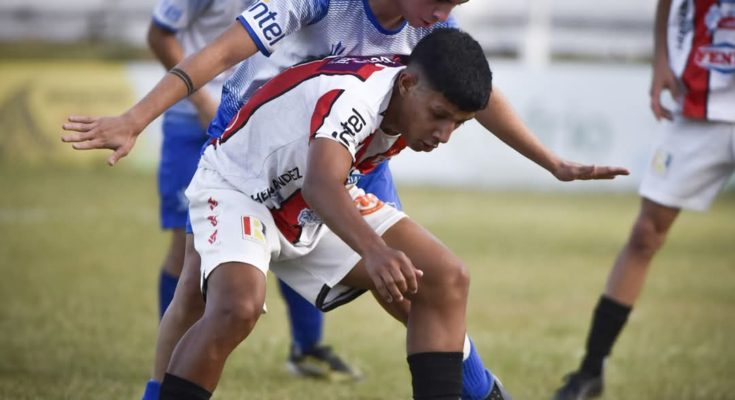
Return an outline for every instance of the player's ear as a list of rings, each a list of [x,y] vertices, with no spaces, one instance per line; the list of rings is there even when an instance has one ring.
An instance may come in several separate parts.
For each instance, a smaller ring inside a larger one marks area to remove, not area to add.
[[[398,79],[398,86],[399,92],[403,97],[416,87],[419,81],[419,77],[417,71],[413,70],[409,68],[407,68],[400,72]]]

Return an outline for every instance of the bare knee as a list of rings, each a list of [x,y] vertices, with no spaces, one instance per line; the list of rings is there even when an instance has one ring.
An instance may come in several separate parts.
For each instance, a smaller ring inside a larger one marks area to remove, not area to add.
[[[423,277],[421,281],[417,300],[422,297],[426,300],[446,304],[462,303],[466,302],[469,290],[470,277],[468,269],[463,262],[453,255],[448,257],[443,257],[435,262],[441,265],[432,266],[429,270]]]
[[[650,218],[646,218],[642,216],[636,222],[633,227],[628,243],[629,250],[640,256],[650,258],[661,248],[665,241],[668,229],[657,226],[656,222]]]
[[[207,307],[205,312],[204,319],[208,322],[221,338],[229,342],[232,341],[235,345],[246,338],[254,327],[262,311],[263,302],[253,298],[246,298],[235,301],[223,302],[214,307]]]

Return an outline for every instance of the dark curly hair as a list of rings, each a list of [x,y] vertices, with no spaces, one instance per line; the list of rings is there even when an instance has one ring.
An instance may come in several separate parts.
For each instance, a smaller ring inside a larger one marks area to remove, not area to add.
[[[457,29],[447,28],[441,28],[435,30],[425,37],[418,43],[409,57],[408,66],[418,66],[433,89],[441,93],[449,101],[465,112],[474,112],[485,108],[488,102],[492,88],[492,73],[480,44],[468,34]]]

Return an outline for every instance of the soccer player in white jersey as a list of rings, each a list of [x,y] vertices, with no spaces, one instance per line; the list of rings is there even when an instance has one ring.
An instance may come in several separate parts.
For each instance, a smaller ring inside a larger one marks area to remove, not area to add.
[[[603,364],[623,328],[644,284],[651,261],[664,242],[668,232],[682,208],[702,211],[707,209],[735,171],[735,0],[659,0],[655,20],[655,48],[651,89],[651,108],[656,119],[671,120],[663,126],[663,135],[640,187],[641,207],[626,244],[620,252],[609,274],[605,288],[596,306],[587,339],[585,355],[578,370],[568,375],[565,384],[555,393],[554,400],[590,399],[601,395],[604,388]],[[678,102],[678,109],[671,111],[661,104],[661,93],[667,89]]]
[[[411,54],[404,69],[397,56],[340,57],[306,63],[283,72],[259,88],[228,123],[224,132],[207,147],[187,192],[195,244],[201,258],[201,288],[207,299],[204,314],[178,343],[161,388],[161,399],[206,400],[214,391],[229,353],[253,330],[264,303],[267,271],[272,271],[320,309],[332,310],[370,289],[384,302],[409,300],[411,304],[407,321],[407,349],[414,399],[455,400],[461,396],[465,311],[470,279],[464,266],[444,245],[400,211],[354,186],[351,176],[365,174],[406,147],[427,152],[448,141],[453,130],[487,106],[491,88],[491,73],[481,46],[467,34],[454,29],[439,29],[422,38]],[[601,167],[610,179],[621,171],[614,168]]]
[[[249,93],[275,72],[302,60],[329,54],[408,53],[419,39],[442,21],[446,21],[452,8],[464,0],[343,0],[321,1],[294,0],[287,2],[256,2],[243,13],[243,17],[214,42],[184,60],[147,95],[124,114],[116,117],[70,117],[63,129],[79,132],[64,136],[62,140],[74,143],[74,148],[79,150],[108,148],[115,151],[107,161],[112,165],[131,150],[137,136],[150,122],[167,108],[224,70],[247,58],[231,79],[239,79],[239,86],[225,86],[219,112],[209,131],[213,135],[221,134],[227,120],[247,98]],[[595,179],[601,176],[595,166],[573,163],[558,157],[541,143],[517,116],[499,89],[495,88],[491,100],[493,106],[480,111],[476,117],[484,127],[522,154],[546,169],[559,180],[567,181],[583,177]],[[185,264],[174,299],[163,318],[159,330],[154,377],[162,376],[175,343],[201,313],[203,308],[198,286],[199,259],[191,240],[187,235]],[[469,342],[464,368],[465,389],[475,389],[476,393],[466,393],[465,398],[482,399],[492,385],[493,377],[483,368],[473,343]],[[390,183],[390,174],[384,165],[366,177]],[[271,71],[265,77],[262,71]]]
[[[199,160],[202,147],[208,138],[206,129],[216,112],[223,84],[235,69],[233,68],[222,73],[187,99],[180,101],[166,111],[163,121],[163,137],[158,174],[161,223],[162,229],[171,230],[172,238],[160,275],[159,284],[159,304],[161,318],[172,299],[184,261],[188,205],[184,193],[193,175]],[[155,7],[148,35],[149,45],[160,62],[168,71],[185,58],[217,38],[251,2],[247,0],[160,0]],[[287,365],[290,371],[299,376],[327,378],[331,380],[348,379],[360,379],[360,374],[327,346],[321,344],[324,321],[322,313],[285,284],[279,281],[281,292],[286,303],[291,330],[292,343]],[[164,372],[165,364],[147,385],[142,400],[154,400],[158,398],[158,388]],[[383,193],[379,190],[374,190],[379,196]]]

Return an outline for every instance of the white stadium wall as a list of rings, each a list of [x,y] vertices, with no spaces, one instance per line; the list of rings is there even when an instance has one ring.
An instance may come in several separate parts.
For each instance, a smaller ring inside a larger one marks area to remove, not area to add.
[[[649,111],[648,91],[650,72],[647,65],[625,65],[566,63],[554,63],[543,69],[526,68],[522,63],[509,61],[491,62],[496,87],[501,88],[522,118],[543,143],[565,158],[579,162],[623,166],[631,170],[631,175],[610,181],[560,183],[544,170],[514,151],[472,120],[454,133],[449,143],[430,153],[417,153],[407,150],[390,162],[396,182],[403,185],[428,185],[520,190],[632,191],[636,189],[660,133],[660,127]],[[164,72],[155,63],[130,63],[127,72],[139,98],[152,87]],[[149,167],[155,164],[160,142],[160,121],[156,121],[141,138],[134,154],[134,160],[138,165]]]

